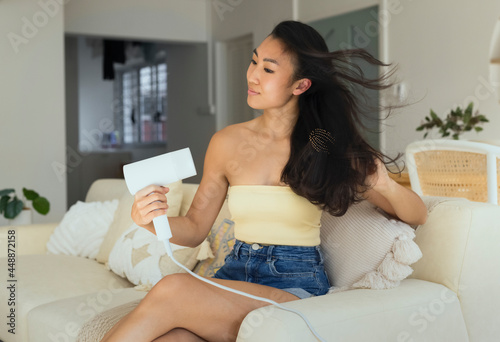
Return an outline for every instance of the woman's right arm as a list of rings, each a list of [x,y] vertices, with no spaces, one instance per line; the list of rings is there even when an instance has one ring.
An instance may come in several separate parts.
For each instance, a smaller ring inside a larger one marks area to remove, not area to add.
[[[170,241],[179,245],[194,247],[200,244],[207,236],[222,206],[227,194],[228,182],[225,173],[228,153],[225,140],[227,138],[223,132],[219,131],[212,137],[206,153],[203,172],[203,176],[190,208],[186,215],[182,217],[168,217],[173,236]],[[160,186],[150,185],[136,193],[131,215],[134,222],[154,233],[153,218],[166,214],[168,207],[166,196],[168,189]]]

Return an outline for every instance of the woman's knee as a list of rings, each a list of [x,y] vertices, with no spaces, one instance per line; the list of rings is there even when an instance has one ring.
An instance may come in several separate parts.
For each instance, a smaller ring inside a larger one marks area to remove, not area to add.
[[[162,312],[167,307],[173,310],[179,311],[182,306],[182,290],[181,292],[183,282],[185,282],[184,277],[180,277],[176,274],[169,275],[160,280],[148,293],[141,301],[134,311],[137,315],[142,316],[142,315],[146,316],[152,313]]]
[[[189,287],[192,281],[191,277],[187,274],[179,273],[167,275],[158,282],[150,291],[146,297],[151,297],[151,299],[170,298],[178,298],[182,296],[186,291]]]

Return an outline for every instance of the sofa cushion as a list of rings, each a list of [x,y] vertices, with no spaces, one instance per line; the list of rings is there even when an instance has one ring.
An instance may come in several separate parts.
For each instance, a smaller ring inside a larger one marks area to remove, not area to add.
[[[195,273],[205,277],[213,277],[218,270],[224,265],[225,258],[233,248],[235,242],[234,233],[234,222],[228,219],[224,219],[218,226],[214,225],[207,239],[210,244],[210,247],[215,257],[203,260],[199,262],[194,270]]]
[[[460,302],[454,292],[439,284],[415,279],[404,279],[398,287],[381,291],[365,289],[357,289],[289,302],[286,305],[303,313],[310,321],[319,334],[329,342],[358,342],[362,341],[379,342],[468,342],[469,338],[462,314]],[[317,341],[311,333],[300,316],[272,307],[263,307],[248,314],[240,327],[237,341],[283,341],[292,342]],[[473,341],[488,342],[497,341],[497,339],[479,339]]]
[[[118,199],[110,201],[98,202],[83,202],[79,201],[73,205],[64,216],[60,224],[56,227],[47,244],[47,249],[49,253],[56,254],[62,254],[92,258],[95,258],[99,250],[103,240],[113,220],[114,214],[118,205]]]
[[[426,223],[417,229],[415,241],[422,247],[423,257],[413,266],[415,271],[412,277],[443,285],[456,292],[459,297],[469,335],[470,341],[498,341],[500,334],[500,295],[497,288],[500,282],[500,206],[493,204],[474,202],[463,199],[449,198],[446,202],[439,204],[429,216]]]
[[[113,272],[122,277],[126,278],[132,283],[136,285],[143,285],[146,290],[153,286],[167,274],[186,272],[172,261],[166,253],[163,241],[159,241],[155,235],[147,230],[136,225],[132,224],[120,237],[111,251],[107,265]],[[198,261],[196,258],[200,247],[190,248],[171,244],[174,256],[176,260],[189,269],[192,270]]]
[[[412,241],[415,236],[413,228],[403,222],[389,218],[379,209],[366,200],[351,206],[343,216],[337,218],[324,211],[321,221],[321,244],[325,257],[325,266],[333,290],[356,288],[363,288],[384,289],[398,286],[400,281],[411,274],[412,270],[410,265],[422,257],[419,247]]]
[[[102,243],[96,258],[99,263],[107,263],[111,250],[122,233],[130,227],[134,223],[131,217],[131,210],[134,200],[134,196],[127,192],[125,192],[121,197],[118,207],[115,213],[114,219]],[[178,216],[179,214],[182,201],[183,192],[182,187],[182,181],[178,181],[167,185],[170,190],[167,194],[167,199],[169,206],[167,213],[167,216]]]
[[[63,255],[22,255],[17,257],[16,266],[17,291],[16,314],[16,335],[20,341],[27,341],[27,314],[34,308],[40,305],[58,300],[86,294],[99,291],[103,289],[119,289],[133,286],[130,282],[116,275],[94,260],[85,258]],[[0,315],[7,318],[9,306],[0,304]],[[0,258],[0,267],[7,270],[6,258]],[[6,292],[1,291],[1,303],[7,303]]]
[[[232,248],[234,244],[234,222],[230,220],[231,216],[227,199],[223,203],[223,204],[207,238],[208,243],[210,244],[210,248],[214,257],[201,260],[195,267],[194,272],[202,276],[208,277],[212,277],[215,273],[224,263],[225,258]]]
[[[81,328],[77,337],[77,342],[90,342],[101,341],[105,334],[122,318],[134,309],[139,304],[140,300],[130,301],[130,302],[115,306],[112,308],[101,313],[86,321]]]
[[[83,295],[58,300],[38,306],[29,312],[27,320],[29,328],[29,341],[32,342],[76,341],[74,340],[82,341],[78,334],[83,329],[89,331],[95,332],[99,326],[93,324],[87,329],[81,327],[87,322],[94,322],[96,316],[99,317],[102,312],[108,312],[116,307],[120,308],[123,304],[132,302],[136,305],[147,293],[142,291],[138,291],[132,288],[103,288],[101,290]],[[98,339],[87,340],[90,342],[100,341],[103,335]]]
[[[106,201],[115,199],[119,199],[123,194],[128,192],[124,179],[98,179],[93,182],[88,191],[84,202]]]

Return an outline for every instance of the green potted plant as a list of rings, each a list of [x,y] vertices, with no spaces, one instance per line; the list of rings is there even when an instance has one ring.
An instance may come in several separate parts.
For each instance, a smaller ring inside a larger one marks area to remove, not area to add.
[[[14,189],[8,189],[0,190],[0,213],[7,219],[11,220],[17,217],[24,209],[28,209],[25,204],[23,200],[19,199]],[[32,205],[33,209],[42,215],[46,215],[50,209],[50,203],[46,198],[41,196],[33,190],[23,188],[23,195],[26,200],[32,201]]]
[[[473,104],[471,101],[465,110],[459,107],[447,114],[446,118],[442,120],[438,116],[431,108],[430,115],[425,117],[425,122],[416,128],[416,131],[420,131],[427,130],[423,137],[425,139],[431,129],[439,128],[439,132],[443,138],[452,135],[453,139],[458,140],[460,135],[465,132],[470,131],[473,129],[477,132],[483,131],[483,128],[479,126],[485,122],[490,122],[483,114],[479,114],[479,110],[473,111]]]

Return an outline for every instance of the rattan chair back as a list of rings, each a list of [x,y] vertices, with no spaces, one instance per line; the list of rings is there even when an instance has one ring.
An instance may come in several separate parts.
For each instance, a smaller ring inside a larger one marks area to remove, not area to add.
[[[406,148],[406,162],[412,189],[419,195],[446,197],[457,197],[466,198],[472,201],[493,203],[497,204],[500,196],[500,172],[500,146],[476,142],[448,140],[425,140],[412,143]]]

